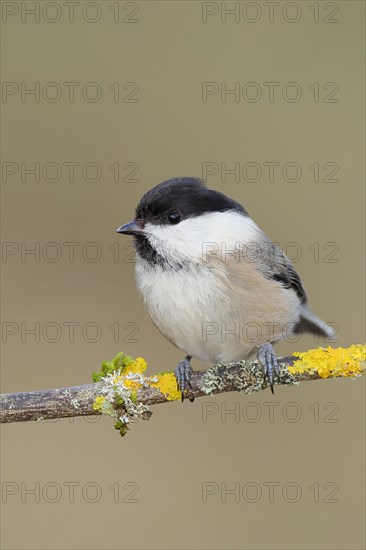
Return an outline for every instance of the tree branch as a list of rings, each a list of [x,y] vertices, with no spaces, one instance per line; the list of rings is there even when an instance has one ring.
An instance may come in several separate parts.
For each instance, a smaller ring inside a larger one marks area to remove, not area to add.
[[[4,394],[0,396],[0,423],[8,423],[93,415],[106,413],[123,422],[133,421],[134,417],[147,418],[151,415],[147,406],[180,399],[180,395],[177,391],[173,373],[164,373],[151,377],[144,376],[136,371],[127,370],[114,374],[96,383],[73,387],[18,393]],[[356,345],[346,349],[321,348],[292,356],[278,359],[280,370],[278,385],[292,385],[304,381],[342,377],[355,377],[366,373],[365,362],[366,346]],[[192,378],[192,389],[189,395],[194,398],[233,391],[242,391],[247,394],[268,388],[268,382],[264,379],[259,363],[242,361],[237,363],[216,366],[207,370],[194,372]],[[109,409],[104,406],[109,403]]]

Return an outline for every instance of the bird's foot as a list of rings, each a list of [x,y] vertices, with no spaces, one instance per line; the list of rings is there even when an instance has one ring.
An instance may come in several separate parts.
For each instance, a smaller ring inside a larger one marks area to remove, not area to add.
[[[177,382],[177,389],[181,391],[181,398],[183,403],[185,396],[192,402],[194,401],[194,396],[189,395],[191,387],[191,376],[193,372],[190,362],[191,357],[187,356],[186,358],[179,363],[174,372]]]
[[[258,360],[261,365],[263,369],[264,376],[264,380],[268,379],[272,394],[274,394],[274,378],[279,376],[279,369],[275,353],[272,344],[268,342],[262,345],[259,349],[257,354]]]

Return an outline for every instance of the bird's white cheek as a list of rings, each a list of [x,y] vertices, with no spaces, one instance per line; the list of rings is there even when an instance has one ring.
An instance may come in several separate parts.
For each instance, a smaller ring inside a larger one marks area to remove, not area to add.
[[[249,243],[258,238],[260,231],[252,219],[234,212],[212,212],[184,220],[175,226],[147,224],[145,229],[151,245],[156,249],[159,254],[176,259],[180,258],[195,261],[204,261],[207,255],[236,250],[238,246]]]

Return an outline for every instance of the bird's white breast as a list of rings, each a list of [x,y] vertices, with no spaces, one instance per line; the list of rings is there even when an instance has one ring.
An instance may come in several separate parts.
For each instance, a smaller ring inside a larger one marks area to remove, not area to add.
[[[152,320],[159,330],[172,342],[187,354],[205,361],[214,361],[218,353],[217,344],[211,340],[208,347],[204,335],[209,323],[216,323],[217,319],[225,317],[225,291],[215,274],[206,269],[199,273],[193,269],[188,271],[184,269],[172,272],[160,268],[150,269],[141,260],[136,263],[136,275],[138,287],[143,297],[145,307]]]

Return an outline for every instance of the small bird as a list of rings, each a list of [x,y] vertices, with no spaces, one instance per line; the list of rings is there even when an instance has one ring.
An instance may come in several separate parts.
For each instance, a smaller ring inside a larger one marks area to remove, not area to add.
[[[133,236],[136,256],[136,281],[148,314],[161,333],[187,355],[174,370],[182,400],[190,395],[192,368],[190,362],[192,357],[215,364],[240,361],[255,353],[273,394],[274,379],[278,374],[278,365],[272,344],[303,330],[331,337],[334,332],[331,326],[320,320],[307,306],[307,298],[300,279],[292,263],[282,251],[272,243],[239,203],[218,191],[207,188],[202,180],[191,177],[179,177],[164,181],[147,192],[141,199],[136,209],[134,220],[118,228],[117,232]]]

